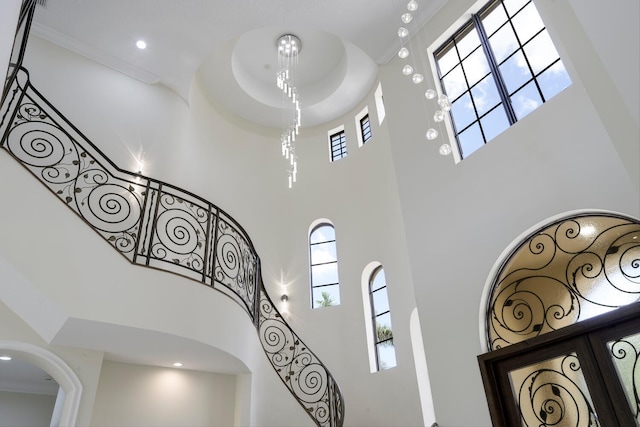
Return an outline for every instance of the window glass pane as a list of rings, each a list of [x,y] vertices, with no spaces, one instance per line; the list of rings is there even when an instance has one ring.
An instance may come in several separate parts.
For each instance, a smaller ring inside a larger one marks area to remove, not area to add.
[[[332,263],[330,264],[324,264],[315,266],[311,266],[312,283],[313,287],[328,284],[338,284],[338,269],[337,263]]]
[[[640,365],[640,334],[637,334],[611,341],[606,344],[609,351],[609,355],[615,366],[618,375],[624,388],[632,413],[635,417],[636,423],[640,426]]]
[[[483,50],[479,48],[462,62],[469,86],[472,86],[487,75],[490,72],[489,65]]]
[[[508,372],[514,397],[521,415],[522,425],[531,426],[570,426],[600,426],[581,366],[580,361],[575,353],[559,357]]]
[[[532,77],[524,57],[521,50],[514,55],[502,64],[499,68],[505,84],[510,95],[514,92],[530,79],[531,81]]]
[[[460,57],[460,58],[464,58],[468,55],[475,49],[480,46],[480,41],[477,32],[474,26],[470,26],[466,32],[462,34],[456,39],[456,43]]]
[[[446,92],[450,100],[454,100],[456,98],[468,88],[466,84],[461,66],[459,65],[452,70],[448,75],[443,78],[443,83],[445,87]]]
[[[494,138],[496,136],[501,133],[509,127],[509,122],[504,108],[498,107],[492,111],[480,120],[483,131],[487,142]]]
[[[458,135],[458,138],[463,158],[469,155],[475,151],[484,144],[483,136],[482,136],[479,125],[477,123]]]
[[[311,263],[316,264],[329,262],[333,262],[337,261],[336,248],[335,242],[329,242],[325,243],[316,244],[311,246]]]
[[[535,74],[539,73],[543,69],[555,61],[559,56],[546,30],[545,30],[524,47],[524,51]]]
[[[481,116],[502,101],[501,100],[494,80],[493,75],[489,75],[473,88],[471,91],[478,115]]]
[[[500,2],[496,2],[495,5],[483,13],[482,19],[482,23],[486,33],[488,37],[489,37],[505,23],[507,19],[507,16],[503,6]]]
[[[513,17],[529,0],[503,0],[503,2],[506,8],[509,15],[509,16]]]
[[[512,22],[521,44],[524,44],[543,28],[544,28],[544,24],[541,19],[533,3],[530,3],[513,18]]]
[[[518,119],[522,118],[542,104],[542,100],[536,87],[535,82],[532,82],[510,97],[515,112]]]
[[[382,287],[386,287],[386,279],[384,271],[384,269],[380,268],[375,274],[373,281],[371,285],[371,291],[373,291]]]
[[[558,93],[570,85],[571,81],[563,65],[562,61],[559,61],[537,77],[538,82],[543,94],[545,100],[549,100]]]
[[[336,305],[340,305],[339,285],[333,285],[329,286],[319,287],[313,288],[313,296],[312,294],[313,302],[313,308],[324,307]]]
[[[375,317],[376,328],[387,328],[392,330],[391,322],[390,313],[387,313],[382,315]]]
[[[360,121],[362,136],[363,143],[365,143],[370,139],[372,135],[369,117],[368,114],[367,115],[363,117]]]
[[[519,46],[511,25],[506,25],[494,34],[494,35],[489,38],[489,42],[497,62],[500,63],[518,48]]]
[[[335,241],[335,232],[334,228],[330,225],[323,225],[316,228],[312,233],[310,237],[310,243],[316,243],[330,241]]]
[[[477,118],[474,109],[469,93],[466,93],[452,104],[452,108],[451,113],[457,129],[461,130],[465,128]]]
[[[437,57],[438,64],[441,75],[442,76],[449,72],[451,69],[459,63],[457,53],[452,43],[450,43],[450,46],[446,49],[441,52]]]
[[[377,344],[376,348],[378,352],[378,359],[379,369],[382,370],[388,369],[397,366],[395,351],[393,343],[387,341],[379,344]]]
[[[387,289],[386,287],[385,287],[372,292],[372,298],[374,309],[374,315],[376,315],[389,311],[389,307]]]

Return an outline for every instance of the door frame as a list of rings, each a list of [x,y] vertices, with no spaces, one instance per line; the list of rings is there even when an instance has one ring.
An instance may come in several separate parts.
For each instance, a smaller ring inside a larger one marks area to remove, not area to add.
[[[518,343],[477,356],[492,421],[494,427],[511,427],[521,424],[520,412],[514,398],[509,379],[509,371],[554,357],[567,350],[577,352],[593,403],[602,426],[614,425],[625,426],[635,426],[636,424],[623,389],[619,382],[608,380],[618,376],[606,348],[607,341],[640,331],[640,301],[609,312]]]

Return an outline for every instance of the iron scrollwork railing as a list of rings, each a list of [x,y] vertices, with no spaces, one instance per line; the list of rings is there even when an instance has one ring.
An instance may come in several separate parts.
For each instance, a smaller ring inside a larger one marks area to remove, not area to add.
[[[637,220],[619,215],[593,213],[559,220],[533,233],[517,247],[503,264],[494,280],[489,299],[487,316],[488,346],[493,350],[549,332],[605,312],[640,300],[640,224]]]
[[[172,272],[200,282],[225,294],[241,306],[251,318],[257,330],[263,348],[271,364],[285,385],[318,426],[339,426],[343,425],[344,409],[343,399],[337,384],[325,366],[295,333],[283,318],[267,294],[260,273],[260,260],[247,233],[235,220],[220,208],[193,194],[166,183],[119,169],[31,85],[27,71],[21,67],[17,73],[11,72],[5,99],[0,110],[0,145],[6,150],[124,257],[134,264]]]

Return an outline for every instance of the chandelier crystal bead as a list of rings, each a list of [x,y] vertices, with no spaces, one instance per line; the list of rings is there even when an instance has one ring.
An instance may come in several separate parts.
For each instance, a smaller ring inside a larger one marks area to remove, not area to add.
[[[407,64],[403,67],[402,72],[405,76],[407,76],[413,73],[413,68],[411,65]]]
[[[399,57],[403,59],[407,58],[409,55],[409,50],[405,47],[403,47],[399,50],[398,55]]]
[[[422,82],[424,78],[422,74],[417,73],[412,76],[412,80],[414,84],[418,84]]]
[[[436,93],[435,90],[431,89],[427,89],[429,90],[426,90],[425,95],[426,99],[428,99],[430,100],[435,98],[436,97]]]
[[[400,27],[397,33],[400,38],[404,38],[408,36],[409,35],[409,31],[404,27]]]
[[[411,22],[413,18],[413,15],[410,13],[404,13],[401,17],[402,22],[405,24],[407,24]]]
[[[446,144],[442,144],[439,149],[439,154],[443,155],[444,156],[450,155],[452,153],[452,149],[450,145],[445,143]]]
[[[436,129],[430,128],[427,131],[425,137],[426,135],[427,140],[433,140],[438,137],[438,132]]]
[[[413,12],[417,10],[419,6],[416,0],[412,0],[407,4],[407,8],[408,10]]]

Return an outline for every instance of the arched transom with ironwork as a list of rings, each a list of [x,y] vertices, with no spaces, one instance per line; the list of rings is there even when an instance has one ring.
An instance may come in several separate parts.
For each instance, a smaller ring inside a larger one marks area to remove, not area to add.
[[[537,230],[521,242],[504,261],[494,278],[489,295],[486,318],[487,341],[489,350],[495,350],[563,327],[628,304],[640,300],[640,221],[617,214],[586,213],[568,218],[560,219]]]

